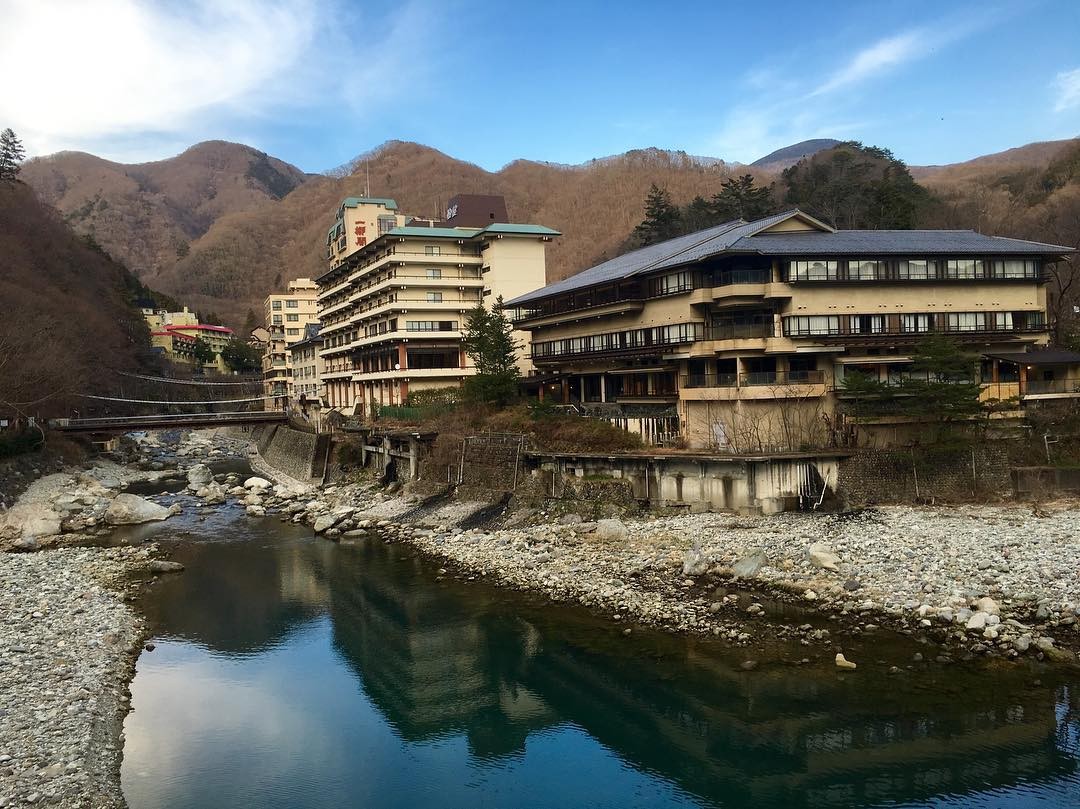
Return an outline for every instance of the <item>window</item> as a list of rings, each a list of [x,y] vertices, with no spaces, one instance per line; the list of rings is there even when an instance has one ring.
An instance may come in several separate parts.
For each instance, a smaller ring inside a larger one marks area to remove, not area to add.
[[[937,262],[932,260],[920,259],[901,260],[898,264],[898,278],[908,280],[926,280],[935,278],[937,273]]]
[[[425,255],[432,256],[437,256],[441,255],[441,246],[426,245],[424,249]]]
[[[396,227],[396,218],[391,216],[384,217],[380,216],[377,221],[378,225],[378,231],[380,235],[385,234]]]
[[[290,299],[285,301],[285,307],[288,309],[295,309],[299,308],[299,301],[294,299]]]
[[[853,259],[848,261],[848,280],[874,280],[885,275],[885,269],[884,262],[860,259]]]
[[[688,291],[694,289],[693,273],[689,271],[684,271],[664,275],[650,280],[650,294],[657,296],[672,294]]]
[[[792,316],[785,319],[785,329],[788,336],[804,336],[840,334],[839,316]]]
[[[426,298],[427,302],[432,303],[439,303],[443,301],[443,292],[426,292]]]
[[[791,261],[789,273],[789,280],[796,281],[813,281],[834,280],[838,279],[838,262],[822,260]]]
[[[983,261],[975,259],[951,259],[946,262],[946,278],[951,279],[972,279],[983,276]]]
[[[299,315],[291,313],[286,315],[287,322],[299,322]]]
[[[426,277],[429,279],[442,279],[442,269],[426,269]]]
[[[1014,328],[1013,314],[1010,312],[1000,312],[996,314],[996,327],[1000,330],[1013,330]]]
[[[288,336],[298,336],[301,331],[297,328],[289,328],[285,330]]]
[[[851,334],[879,334],[884,332],[885,328],[885,317],[882,315],[850,315],[849,330]]]
[[[929,332],[930,328],[929,314],[903,314],[900,316],[901,322],[901,331],[907,333]]]
[[[282,308],[282,302],[279,300],[273,300],[272,303],[272,309],[275,311],[280,311]]]
[[[1038,263],[1034,260],[994,260],[993,265],[993,274],[995,278],[1018,279],[1037,279],[1039,272]]]
[[[456,321],[406,321],[406,331],[456,331],[458,325]]]
[[[946,326],[949,331],[958,331],[965,332],[985,330],[986,322],[986,318],[985,313],[948,313],[946,317]]]
[[[273,315],[272,321],[274,325],[278,325],[282,323],[282,316],[280,315]]]

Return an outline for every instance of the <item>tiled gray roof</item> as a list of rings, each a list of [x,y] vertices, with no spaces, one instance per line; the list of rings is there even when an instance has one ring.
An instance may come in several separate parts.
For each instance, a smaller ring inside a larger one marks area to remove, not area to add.
[[[747,251],[770,255],[870,255],[966,254],[983,255],[1060,255],[1073,252],[1072,248],[1023,240],[985,235],[969,230],[843,230],[832,233],[811,232],[767,233],[740,239],[731,246],[732,251]]]
[[[795,216],[807,216],[796,209],[750,222],[736,220],[640,249],[604,262],[575,275],[508,301],[507,306],[520,306],[555,295],[666,269],[684,266],[726,253],[753,253],[765,255],[852,255],[872,257],[879,255],[971,254],[976,255],[1035,255],[1058,256],[1072,252],[1074,248],[1000,237],[988,236],[971,231],[947,230],[858,230],[834,231],[821,224],[822,230],[759,234],[763,230]]]
[[[604,262],[575,275],[518,298],[514,301],[543,297],[571,290],[614,281],[652,270],[654,266],[694,248],[704,242],[720,238],[726,233],[743,224],[742,220],[736,220],[701,231],[642,248]]]

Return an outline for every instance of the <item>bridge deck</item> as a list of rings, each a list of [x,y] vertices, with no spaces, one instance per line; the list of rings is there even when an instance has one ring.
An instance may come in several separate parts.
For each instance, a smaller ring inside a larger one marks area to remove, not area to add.
[[[50,426],[64,432],[123,432],[136,430],[178,427],[210,427],[241,424],[279,423],[287,421],[286,413],[273,411],[261,412],[232,412],[189,414],[175,414],[140,416],[120,416],[95,418],[57,419],[50,422]]]

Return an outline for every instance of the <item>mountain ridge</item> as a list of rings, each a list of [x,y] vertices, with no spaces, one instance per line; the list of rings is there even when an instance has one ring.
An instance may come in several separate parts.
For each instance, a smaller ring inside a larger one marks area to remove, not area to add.
[[[141,280],[194,306],[219,313],[234,326],[242,322],[248,310],[260,311],[263,296],[292,277],[320,275],[325,269],[324,236],[341,198],[365,193],[395,198],[403,212],[438,218],[454,193],[490,193],[505,196],[512,220],[549,225],[565,234],[548,247],[548,279],[558,280],[618,253],[642,215],[642,202],[652,183],[667,189],[674,204],[687,204],[695,195],[712,196],[725,179],[748,172],[764,185],[777,180],[777,170],[697,158],[682,151],[649,147],[569,166],[521,158],[493,172],[414,141],[390,140],[372,148],[325,175],[311,175],[245,145],[212,140],[195,145],[173,158],[128,166],[77,153],[75,158],[36,159],[23,168],[38,194],[57,206],[77,230],[91,236],[140,275]],[[926,171],[924,181],[932,188],[952,189],[959,182],[949,173],[988,178],[998,170],[991,154],[970,162]],[[1072,141],[1016,147],[1009,163],[1041,165]],[[285,178],[287,189],[280,193],[248,175],[254,165],[271,168]],[[819,139],[786,146],[754,162],[772,161],[830,141]],[[124,186],[109,196],[94,190],[94,178],[104,163],[106,178]],[[109,219],[117,197],[129,206],[124,217]]]

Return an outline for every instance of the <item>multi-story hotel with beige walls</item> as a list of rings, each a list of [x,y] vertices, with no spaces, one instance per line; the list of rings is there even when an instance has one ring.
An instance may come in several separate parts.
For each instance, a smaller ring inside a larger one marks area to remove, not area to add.
[[[958,231],[838,231],[795,209],[752,222],[735,221],[628,253],[554,284],[507,301],[517,328],[531,332],[531,357],[538,371],[528,382],[541,394],[637,429],[652,443],[682,442],[694,448],[753,453],[823,445],[836,425],[837,406],[846,374],[868,374],[888,383],[910,374],[914,344],[931,332],[949,334],[983,357],[981,371],[987,398],[1029,400],[1073,396],[1080,387],[1080,355],[1035,350],[1048,342],[1044,267],[1071,252],[1071,248]]]
[[[234,333],[231,329],[218,325],[200,323],[197,313],[191,311],[185,305],[181,312],[171,312],[144,307],[142,311],[151,332],[151,343],[153,348],[160,350],[172,361],[187,364],[195,364],[195,344],[200,338],[209,344],[215,355],[212,365],[218,372],[225,373],[229,370],[221,356],[221,352],[232,338]]]
[[[559,232],[543,226],[492,221],[482,226],[455,226],[455,215],[439,226],[417,225],[415,219],[388,229],[364,243],[330,250],[331,269],[318,279],[325,405],[351,415],[367,415],[375,406],[405,403],[410,392],[458,385],[473,372],[462,349],[462,327],[468,311],[481,303],[490,305],[500,296],[507,300],[545,283],[545,245]],[[349,199],[338,209],[338,223],[388,216],[380,211],[397,210],[392,200]],[[453,199],[449,214],[471,209],[465,196]],[[488,207],[486,216],[496,216],[497,207]],[[522,351],[522,363],[527,364],[527,351]]]
[[[393,229],[406,224],[407,218],[398,212],[396,203],[393,199],[364,197],[347,197],[338,208],[334,224],[329,230],[327,236],[326,257],[332,266],[340,262],[352,253]]]
[[[291,375],[291,362],[289,346],[304,339],[306,326],[318,324],[316,283],[308,278],[298,278],[288,282],[285,293],[272,293],[265,298],[264,305],[265,326],[269,333],[263,356],[263,367],[265,394],[270,397],[288,395]]]
[[[304,338],[289,345],[291,375],[288,390],[291,403],[298,404],[303,396],[304,402],[320,403],[322,398],[322,361],[318,351],[322,342],[319,334],[320,328],[319,324],[310,324],[306,327]]]

